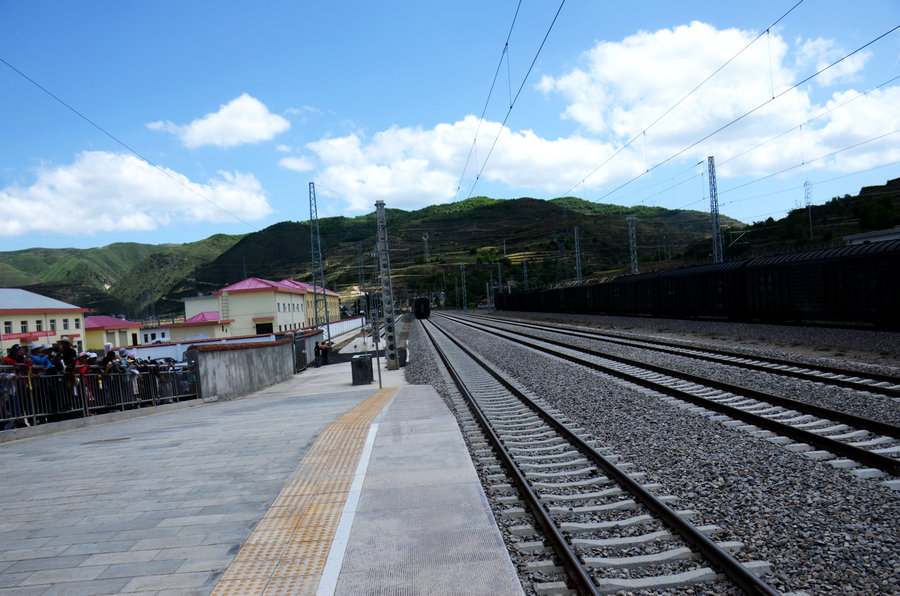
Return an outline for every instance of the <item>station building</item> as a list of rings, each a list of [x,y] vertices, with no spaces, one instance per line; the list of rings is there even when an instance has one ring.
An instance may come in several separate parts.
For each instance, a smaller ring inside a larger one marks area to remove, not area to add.
[[[139,344],[140,332],[142,324],[110,316],[102,315],[98,316],[85,316],[84,322],[87,350],[102,353],[106,344],[116,347],[122,347]]]
[[[4,352],[14,344],[24,344],[38,342],[45,345],[57,342],[64,336],[69,337],[76,351],[83,351],[86,345],[84,314],[89,310],[22,289],[14,288],[0,288],[0,349]]]
[[[172,342],[205,339],[217,339],[283,332],[312,326],[315,322],[313,285],[291,280],[273,281],[252,277],[222,288],[210,295],[182,299],[185,306],[185,322],[141,328],[141,343]],[[340,320],[340,308],[339,293],[317,287],[316,292],[327,300],[329,322]]]

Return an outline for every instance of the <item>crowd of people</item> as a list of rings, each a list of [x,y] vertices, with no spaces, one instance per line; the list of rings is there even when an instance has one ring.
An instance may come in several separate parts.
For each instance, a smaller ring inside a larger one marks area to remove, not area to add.
[[[0,368],[0,420],[5,430],[17,425],[28,425],[29,416],[35,421],[38,416],[45,418],[68,412],[131,405],[138,408],[143,401],[179,395],[184,388],[177,386],[175,375],[164,375],[176,370],[173,359],[162,359],[151,361],[136,359],[124,349],[108,351],[101,359],[95,352],[76,352],[69,337],[64,337],[52,345],[31,344],[10,346]]]

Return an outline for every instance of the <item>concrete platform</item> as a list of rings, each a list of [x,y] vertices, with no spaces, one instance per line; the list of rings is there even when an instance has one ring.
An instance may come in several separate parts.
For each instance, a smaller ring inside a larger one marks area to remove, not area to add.
[[[375,384],[352,387],[349,363],[309,369],[289,381],[238,400],[198,405],[80,429],[0,444],[0,594],[199,594],[522,593],[452,416],[430,386],[406,386],[401,371],[382,371],[383,391]]]

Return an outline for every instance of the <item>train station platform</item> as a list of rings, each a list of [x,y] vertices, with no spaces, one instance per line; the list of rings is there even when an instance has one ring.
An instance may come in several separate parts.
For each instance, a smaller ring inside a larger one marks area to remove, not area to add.
[[[233,401],[188,404],[121,421],[0,444],[0,594],[361,594],[408,593],[521,594],[520,586],[452,414],[430,386],[406,385],[402,371],[382,371],[383,390],[373,385],[352,386],[349,362],[309,369],[286,382]]]

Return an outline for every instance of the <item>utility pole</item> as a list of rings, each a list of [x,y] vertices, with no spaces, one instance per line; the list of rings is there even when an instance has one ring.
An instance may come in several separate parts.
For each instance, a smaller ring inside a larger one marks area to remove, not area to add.
[[[712,218],[713,263],[719,263],[723,262],[723,246],[720,225],[715,166],[714,156],[708,156],[710,200],[710,210]]]
[[[498,261],[497,265],[498,273],[497,283],[498,291],[499,294],[502,294],[502,280],[501,263]]]
[[[310,239],[312,263],[312,275],[313,297],[314,325],[319,328],[320,324],[325,326],[326,336],[326,341],[330,342],[331,338],[328,311],[327,298],[325,292],[324,270],[319,232],[315,187],[314,182],[309,182],[310,223]],[[320,299],[318,288],[321,284],[322,294]]]
[[[425,263],[430,263],[429,246],[428,242],[429,240],[429,235],[427,231],[422,234],[422,238],[424,242],[424,253]]]
[[[385,203],[379,200],[375,203],[377,215],[377,233],[379,248],[379,259],[382,293],[383,313],[385,328],[385,357],[388,370],[397,370],[399,367],[394,316],[394,300],[390,269],[390,264],[385,215]]]
[[[629,228],[629,249],[631,265],[631,273],[634,275],[639,274],[636,242],[636,233],[635,224],[636,218],[633,214],[626,217]]]

